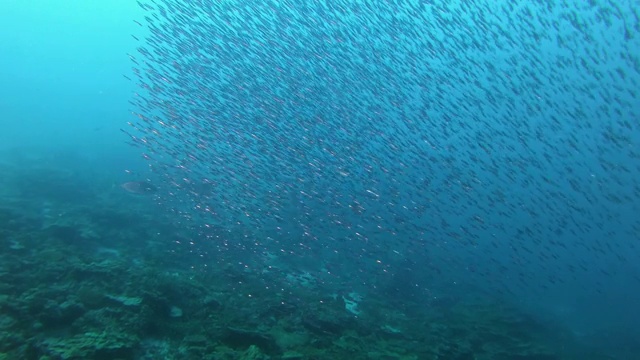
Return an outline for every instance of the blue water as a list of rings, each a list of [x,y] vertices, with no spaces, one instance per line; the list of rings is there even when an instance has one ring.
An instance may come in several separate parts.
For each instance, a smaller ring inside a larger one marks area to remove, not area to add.
[[[554,323],[618,359],[640,358],[637,305],[640,301],[640,184],[640,31],[639,8],[631,1],[513,3],[508,1],[438,2],[252,1],[201,4],[197,1],[144,3],[67,1],[63,7],[46,1],[24,2],[11,0],[0,3],[0,19],[6,36],[0,37],[0,149],[9,163],[17,154],[62,154],[47,161],[64,163],[68,153],[83,160],[80,172],[102,177],[97,182],[149,181],[159,188],[153,199],[135,198],[157,211],[165,211],[192,243],[194,256],[209,259],[199,267],[230,261],[255,270],[275,262],[291,273],[308,272],[337,290],[381,294],[392,302],[424,302],[425,307],[438,298],[463,298],[469,290],[515,307],[541,321]],[[212,228],[243,234],[246,242],[223,239]]]

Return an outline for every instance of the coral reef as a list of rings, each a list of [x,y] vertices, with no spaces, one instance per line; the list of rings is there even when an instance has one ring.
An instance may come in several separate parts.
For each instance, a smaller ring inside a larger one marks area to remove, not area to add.
[[[565,332],[538,322],[496,299],[479,295],[455,301],[443,301],[427,305],[419,299],[392,300],[386,292],[380,293],[363,288],[353,289],[305,270],[296,270],[274,263],[275,256],[257,254],[254,262],[244,254],[239,265],[239,255],[230,252],[211,256],[182,240],[185,230],[155,213],[152,204],[121,205],[124,195],[114,191],[108,196],[83,190],[81,196],[74,197],[75,186],[60,185],[53,190],[57,195],[50,198],[44,190],[18,201],[5,186],[2,195],[8,199],[0,207],[0,310],[0,359],[49,360],[98,360],[203,359],[207,360],[268,359],[369,359],[532,360],[607,359],[596,354],[585,355]],[[246,232],[217,228],[209,231],[239,242],[246,238]],[[54,175],[50,181],[72,182],[71,174],[65,172]],[[29,188],[22,182],[18,196]],[[37,182],[38,176],[28,176],[28,181]]]

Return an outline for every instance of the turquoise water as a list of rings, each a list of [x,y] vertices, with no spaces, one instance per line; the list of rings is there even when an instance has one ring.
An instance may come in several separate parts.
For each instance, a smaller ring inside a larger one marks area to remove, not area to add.
[[[49,2],[7,1],[0,4],[3,34],[0,38],[0,243],[0,359],[624,359],[640,358],[637,306],[640,297],[639,239],[640,107],[640,13],[634,2],[494,2],[231,1]]]

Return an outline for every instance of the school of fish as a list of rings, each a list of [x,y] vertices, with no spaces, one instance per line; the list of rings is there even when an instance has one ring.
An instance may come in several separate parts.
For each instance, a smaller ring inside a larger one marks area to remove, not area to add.
[[[134,117],[123,131],[148,161],[159,202],[200,229],[226,227],[249,228],[253,233],[244,248],[314,257],[322,270],[344,272],[364,283],[385,272],[411,278],[416,286],[428,287],[428,278],[473,283],[496,292],[542,294],[547,290],[572,284],[598,295],[614,280],[627,286],[640,286],[640,115],[640,8],[631,1],[521,1],[469,0],[447,1],[400,0],[378,1],[350,0],[139,0],[145,15],[139,22],[138,51],[129,55],[139,90],[131,101]],[[204,234],[200,246],[223,247],[228,243]]]

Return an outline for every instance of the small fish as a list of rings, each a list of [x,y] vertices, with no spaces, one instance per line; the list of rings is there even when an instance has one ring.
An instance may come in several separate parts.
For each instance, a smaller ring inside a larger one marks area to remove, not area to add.
[[[134,181],[130,182],[127,182],[120,185],[125,190],[131,193],[138,194],[151,194],[157,192],[157,188],[148,181]]]

